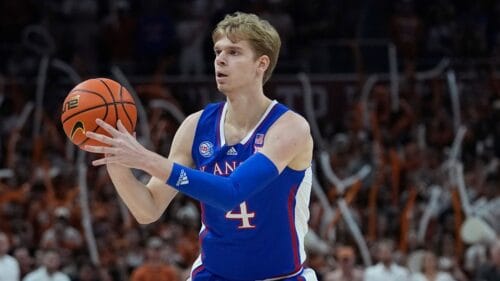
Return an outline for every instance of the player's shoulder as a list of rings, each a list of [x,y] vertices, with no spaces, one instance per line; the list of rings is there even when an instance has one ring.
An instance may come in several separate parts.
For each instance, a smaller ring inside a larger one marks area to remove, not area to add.
[[[182,144],[182,147],[185,147],[185,144],[191,142],[194,136],[196,127],[200,118],[202,111],[198,111],[198,112],[193,113],[188,116],[185,118],[175,134],[174,141],[173,145],[180,144],[178,145]]]
[[[200,110],[189,115],[184,121],[187,125],[190,125],[196,127],[196,126],[200,119],[203,114],[207,112],[212,112],[216,111],[220,108],[221,102],[217,102],[219,103],[211,103],[207,105],[204,109]]]
[[[199,119],[203,112],[203,110],[201,110],[194,112],[187,116],[186,120],[189,120],[195,122]]]
[[[197,124],[203,112],[203,110],[199,110],[199,111],[193,113],[187,116],[183,122],[184,125],[189,127],[194,126],[192,127],[196,127]]]
[[[309,151],[313,146],[313,141],[309,124],[306,119],[299,114],[290,110],[288,110],[270,127],[267,133],[267,139],[272,140],[276,140],[279,145],[283,148],[287,147],[286,143],[295,150],[297,146],[302,147],[304,151]]]
[[[279,131],[284,130],[289,132],[293,132],[297,134],[303,134],[310,135],[310,127],[308,121],[301,115],[291,110],[288,110],[278,119],[276,123],[273,127]]]

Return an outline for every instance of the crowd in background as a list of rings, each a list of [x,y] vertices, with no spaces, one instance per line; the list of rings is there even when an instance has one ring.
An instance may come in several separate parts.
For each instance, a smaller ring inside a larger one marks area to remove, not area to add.
[[[159,78],[169,75],[188,80],[211,74],[213,53],[210,32],[224,14],[238,10],[256,13],[270,21],[281,33],[283,45],[275,76],[303,71],[313,74],[352,73],[359,80],[355,91],[345,104],[341,123],[328,132],[328,120],[321,120],[331,167],[340,178],[348,177],[365,165],[372,167],[369,175],[340,193],[317,166],[316,177],[337,215],[325,222],[326,210],[314,193],[311,198],[310,234],[307,239],[308,265],[316,270],[320,280],[389,280],[386,274],[400,280],[500,280],[500,242],[469,244],[462,241],[458,230],[465,217],[455,182],[450,179],[445,163],[456,134],[452,104],[444,75],[423,80],[415,79],[416,73],[448,57],[456,71],[460,94],[461,123],[467,129],[460,154],[467,191],[473,207],[496,232],[500,234],[500,122],[500,77],[497,72],[500,53],[500,2],[492,0],[472,1],[429,0],[421,1],[250,0],[244,1],[203,0],[175,1],[18,0],[0,2],[0,159],[0,280],[17,270],[28,281],[52,272],[61,280],[152,280],[185,280],[192,264],[198,255],[199,205],[189,198],[180,194],[157,223],[140,226],[130,215],[118,197],[104,168],[88,167],[86,174],[92,233],[85,232],[75,148],[68,144],[59,122],[61,101],[73,85],[57,71],[48,71],[40,129],[34,126],[35,110],[24,119],[23,114],[35,100],[36,85],[41,57],[48,56],[67,62],[83,78],[109,75],[110,66],[117,65],[129,76],[147,110],[151,147],[166,156],[179,123],[174,117],[147,103],[153,99],[168,100],[187,115],[200,107],[183,100],[182,87],[172,88]],[[397,111],[391,108],[390,84],[383,82],[376,84],[371,93],[368,129],[365,124],[360,96],[364,79],[371,73],[388,71],[387,59],[382,56],[373,37],[396,45],[402,75]],[[374,266],[366,266],[355,242],[337,207],[340,197],[345,200],[368,245]],[[441,191],[438,205],[423,236],[419,236],[420,223],[434,189]],[[89,234],[95,238],[99,262],[92,259],[89,249]],[[28,33],[29,27],[47,32]]]
[[[53,0],[45,1],[22,0],[13,2],[4,0],[0,3],[1,45],[0,68],[5,75],[29,75],[34,63],[22,44],[27,26],[36,25],[46,28],[53,39],[53,44],[45,44],[44,50],[72,64],[83,77],[109,70],[109,65],[121,65],[127,73],[147,75],[152,73],[196,75],[213,72],[211,60],[213,56],[211,31],[217,22],[227,13],[242,10],[256,13],[271,22],[280,33],[283,43],[277,71],[292,73],[297,71],[341,73],[362,69],[366,71],[387,71],[387,66],[376,46],[385,41],[390,41],[397,45],[399,54],[405,60],[406,70],[428,68],[443,56],[465,61],[472,59],[487,59],[498,56],[500,35],[500,4],[493,0],[468,1],[462,0],[420,0],[377,1],[361,0],[348,1],[336,0],[295,1],[291,0],[240,0],[236,1],[212,0],[166,1],[154,0],[148,1],[126,0],[94,1]],[[364,53],[367,62],[362,67],[350,56],[354,52]],[[43,38],[28,38],[40,45]]]

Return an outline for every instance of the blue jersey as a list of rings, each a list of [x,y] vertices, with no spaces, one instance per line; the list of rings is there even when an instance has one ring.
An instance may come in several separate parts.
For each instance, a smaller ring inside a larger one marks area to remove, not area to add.
[[[297,171],[287,167],[271,184],[229,212],[201,203],[202,215],[202,228],[200,232],[201,252],[200,256],[193,266],[191,274],[204,270],[230,280],[259,280],[299,275],[306,257],[304,246],[304,237],[308,229],[309,211],[308,207],[311,189],[311,169]],[[274,100],[254,129],[239,143],[232,145],[225,144],[224,121],[227,108],[227,103],[210,104],[203,111],[198,122],[193,143],[192,154],[196,169],[219,176],[228,176],[244,161],[264,145],[267,131],[280,116],[289,109]]]

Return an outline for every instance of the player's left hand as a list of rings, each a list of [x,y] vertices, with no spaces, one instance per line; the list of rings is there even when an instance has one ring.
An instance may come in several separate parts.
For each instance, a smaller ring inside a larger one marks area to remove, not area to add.
[[[86,145],[85,148],[88,152],[104,154],[104,157],[100,159],[92,161],[92,165],[96,166],[108,164],[118,164],[126,167],[138,169],[143,169],[141,164],[146,156],[151,152],[138,142],[134,135],[130,134],[119,119],[117,123],[117,129],[100,119],[96,119],[96,123],[107,132],[111,135],[109,136],[92,132],[86,132],[86,137],[96,140],[110,146],[96,146]]]

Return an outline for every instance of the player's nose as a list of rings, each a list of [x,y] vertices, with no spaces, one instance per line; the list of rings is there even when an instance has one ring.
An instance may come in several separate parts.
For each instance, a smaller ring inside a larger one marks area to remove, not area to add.
[[[226,61],[224,56],[221,54],[220,54],[216,56],[215,60],[215,64],[219,66],[221,66],[226,65]]]

